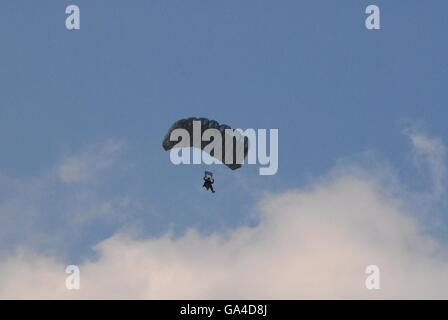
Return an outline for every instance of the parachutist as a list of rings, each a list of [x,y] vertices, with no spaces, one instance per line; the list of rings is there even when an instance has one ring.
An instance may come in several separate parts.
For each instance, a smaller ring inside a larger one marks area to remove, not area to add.
[[[206,191],[211,190],[213,194],[214,192],[215,194],[215,190],[213,188],[214,179],[213,179],[209,177],[204,177],[203,180],[204,180],[203,187],[204,189],[204,187],[208,190]]]

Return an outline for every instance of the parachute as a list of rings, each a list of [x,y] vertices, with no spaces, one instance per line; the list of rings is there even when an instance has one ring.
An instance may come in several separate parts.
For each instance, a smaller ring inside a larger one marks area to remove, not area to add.
[[[208,129],[216,129],[221,133],[222,147],[221,157],[218,155],[214,156],[214,150],[212,149],[209,155],[219,160],[233,171],[242,167],[242,163],[247,156],[248,152],[249,144],[248,138],[243,136],[236,131],[236,137],[225,130],[229,129],[233,131],[231,127],[225,124],[221,124],[217,121],[204,118],[189,117],[189,118],[181,119],[175,122],[170,128],[164,137],[162,145],[165,151],[168,151],[176,147],[194,147],[202,150],[213,141],[203,141],[202,138],[204,132]],[[190,139],[187,143],[183,142],[181,146],[179,145],[179,141],[172,141],[171,136],[172,132],[177,129],[184,129],[189,133]],[[193,131],[195,121],[200,122],[201,128],[200,136],[201,140],[200,145],[195,145],[193,141],[194,134]],[[233,156],[233,161],[225,161],[226,157],[226,140],[232,142]],[[242,150],[244,154],[240,154],[243,159],[237,159],[238,150]]]

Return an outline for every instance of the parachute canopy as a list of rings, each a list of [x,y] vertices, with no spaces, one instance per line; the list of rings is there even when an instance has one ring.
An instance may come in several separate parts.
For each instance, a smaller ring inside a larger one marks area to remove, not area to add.
[[[211,156],[217,159],[232,170],[235,170],[241,167],[248,153],[249,143],[248,138],[241,135],[238,131],[234,131],[231,127],[225,124],[221,124],[213,119],[191,117],[190,118],[180,119],[173,124],[165,135],[162,145],[165,151],[175,148],[194,147],[206,151]],[[208,141],[203,141],[202,138],[204,132],[209,129],[215,129],[219,131],[222,143],[221,155],[215,153],[215,149],[208,150],[204,150],[209,144],[213,142],[213,137]],[[190,141],[179,143],[181,139],[177,141],[171,141],[171,135],[175,129],[184,129],[189,133]],[[193,130],[194,126],[194,122],[200,123],[200,130],[199,134],[201,139],[199,143],[195,143]],[[233,159],[228,156],[231,159],[226,159],[226,153],[232,152]],[[229,144],[225,144],[229,142],[232,142],[230,151],[228,148]],[[237,158],[238,154],[240,157]]]

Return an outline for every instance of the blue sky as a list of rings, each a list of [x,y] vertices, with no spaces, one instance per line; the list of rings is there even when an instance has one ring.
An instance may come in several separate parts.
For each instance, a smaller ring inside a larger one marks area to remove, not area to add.
[[[447,113],[448,47],[446,40],[448,3],[444,1],[275,1],[127,1],[31,1],[18,0],[0,2],[0,146],[1,200],[9,209],[12,199],[26,207],[12,219],[12,229],[0,235],[1,249],[12,250],[19,245],[32,246],[43,252],[54,252],[76,262],[90,255],[92,246],[125,228],[145,237],[154,237],[169,232],[181,235],[187,228],[195,228],[206,234],[257,223],[256,202],[265,195],[302,187],[328,173],[343,159],[357,159],[366,152],[373,153],[374,164],[363,161],[364,167],[386,162],[406,188],[417,191],[427,188],[428,180],[416,173],[409,139],[402,132],[409,127],[416,127],[446,143],[448,139]],[[173,166],[161,146],[163,136],[174,121],[187,116],[204,116],[241,128],[279,128],[279,172],[273,177],[259,176],[256,167],[247,166],[235,173],[220,167],[215,168],[217,193],[213,196],[201,190],[203,166]],[[55,182],[52,173],[73,157],[99,164],[87,181],[81,180],[80,184]],[[83,202],[118,205],[118,212],[73,225],[69,217],[90,206]],[[81,31],[68,31],[65,27],[65,6],[76,3],[81,9]],[[364,26],[366,6],[372,3],[381,7],[381,30],[369,31]],[[433,210],[444,213],[446,206],[442,200]],[[442,217],[439,232],[448,220]]]

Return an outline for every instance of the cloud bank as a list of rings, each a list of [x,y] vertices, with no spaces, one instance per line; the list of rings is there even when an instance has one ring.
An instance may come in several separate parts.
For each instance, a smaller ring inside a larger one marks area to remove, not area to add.
[[[56,253],[59,255],[77,248],[78,244],[95,237],[100,231],[97,227],[94,233],[91,229],[98,225],[113,228],[132,215],[133,209],[138,205],[134,199],[127,194],[126,190],[119,192],[108,189],[111,184],[110,177],[120,179],[124,165],[120,159],[126,146],[123,142],[112,140],[102,143],[97,143],[85,146],[76,152],[71,152],[67,154],[49,168],[35,176],[24,178],[12,177],[0,174],[0,259],[5,250],[9,251],[16,246],[24,246],[36,250]]]
[[[388,187],[371,173],[358,174],[345,170],[330,175],[305,189],[299,189],[267,196],[258,203],[259,223],[254,227],[240,227],[222,234],[202,235],[192,229],[179,238],[168,234],[160,238],[140,239],[128,233],[118,233],[96,245],[97,258],[81,263],[81,290],[70,291],[65,288],[65,260],[23,249],[7,256],[0,262],[0,298],[89,299],[278,299],[397,299],[448,299],[448,258],[446,245],[424,231],[424,227],[412,210],[414,199],[386,191]],[[444,158],[440,158],[439,142],[422,135],[411,138],[416,150],[430,165],[429,172],[436,176],[444,172]],[[364,284],[368,275],[364,272],[369,264],[379,266],[381,289],[369,291]],[[436,178],[433,186],[440,197],[444,191]]]
[[[24,252],[11,256],[0,264],[0,298],[60,298],[177,299],[284,298],[288,299],[315,298],[448,298],[448,260],[443,247],[420,230],[418,222],[402,209],[399,201],[385,197],[373,183],[353,177],[341,177],[329,183],[316,186],[309,191],[294,191],[264,200],[260,207],[262,217],[259,226],[252,228],[239,228],[226,235],[202,236],[191,230],[177,240],[167,236],[157,239],[138,240],[120,233],[96,246],[99,257],[97,261],[87,261],[81,265],[81,291],[68,291],[65,287],[65,265],[52,258]],[[377,265],[381,272],[381,289],[372,291],[365,288],[365,267],[372,264]]]

